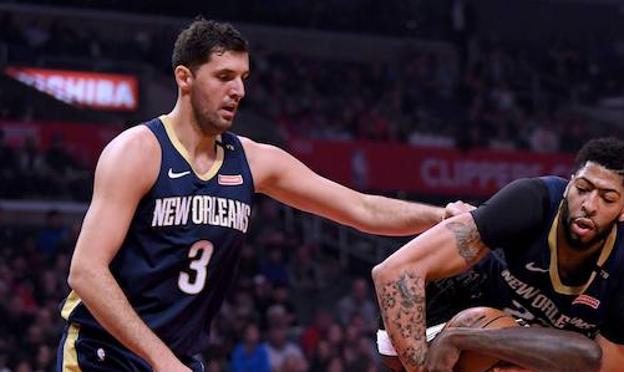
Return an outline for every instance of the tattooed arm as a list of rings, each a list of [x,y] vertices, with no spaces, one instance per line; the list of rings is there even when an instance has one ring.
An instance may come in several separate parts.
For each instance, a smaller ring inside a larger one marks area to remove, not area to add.
[[[408,243],[373,269],[372,274],[383,320],[387,332],[401,360],[407,371],[423,371],[427,356],[427,346],[425,336],[425,288],[426,282],[453,275],[463,272],[482,258],[489,251],[482,241],[471,214],[466,213],[444,221]]]

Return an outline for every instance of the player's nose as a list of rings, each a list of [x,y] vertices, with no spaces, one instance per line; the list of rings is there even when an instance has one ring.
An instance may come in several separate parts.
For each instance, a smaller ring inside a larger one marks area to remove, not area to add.
[[[582,204],[582,208],[584,212],[587,216],[591,216],[595,215],[596,212],[598,207],[598,200],[600,196],[595,192],[591,192],[590,194],[585,197]]]
[[[230,86],[229,95],[233,98],[235,98],[239,100],[242,99],[245,95],[245,88],[243,80],[240,77],[233,80],[232,81]]]

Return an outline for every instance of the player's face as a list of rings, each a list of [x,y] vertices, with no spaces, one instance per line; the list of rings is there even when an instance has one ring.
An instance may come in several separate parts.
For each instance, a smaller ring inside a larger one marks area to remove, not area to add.
[[[624,209],[624,189],[622,176],[595,163],[588,162],[585,166],[578,170],[572,178],[567,188],[563,205],[562,216],[565,235],[571,247],[577,249],[589,248],[595,243],[605,238],[609,233],[613,225],[618,221]]]
[[[233,122],[239,104],[245,94],[244,80],[249,76],[249,58],[247,53],[227,51],[222,53],[213,53],[209,61],[195,70],[190,87],[190,98],[193,112],[199,126],[204,133],[213,135],[222,133],[230,128]]]

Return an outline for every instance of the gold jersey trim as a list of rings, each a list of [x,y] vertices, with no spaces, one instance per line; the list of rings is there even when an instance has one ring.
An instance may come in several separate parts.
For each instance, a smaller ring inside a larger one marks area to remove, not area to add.
[[[593,281],[596,275],[596,272],[592,272],[588,280],[584,285],[576,286],[566,286],[561,281],[558,269],[557,240],[557,230],[559,222],[561,208],[560,207],[551,226],[548,237],[548,243],[550,251],[550,262],[549,271],[551,282],[555,291],[560,294],[569,295],[580,295],[586,290]],[[616,238],[616,227],[614,226],[604,243],[599,256],[597,263],[598,266],[602,266],[606,261],[612,252]]]
[[[70,324],[68,329],[68,333],[63,346],[63,357],[62,372],[80,372],[82,371],[78,363],[78,359],[77,352],[75,347],[76,341],[79,335],[80,327],[74,323]]]
[[[208,181],[216,175],[223,164],[224,156],[224,149],[220,146],[215,146],[216,157],[212,165],[208,171],[202,174],[196,171],[194,167],[189,154],[176,135],[172,127],[172,125],[167,115],[161,115],[159,118],[163,124],[168,137],[171,142],[180,155],[184,158],[197,177],[204,181]],[[216,137],[216,141],[221,142],[221,135]]]
[[[61,311],[61,315],[65,320],[69,320],[69,318],[71,314],[74,310],[81,302],[81,300],[75,291],[72,290],[67,297]]]

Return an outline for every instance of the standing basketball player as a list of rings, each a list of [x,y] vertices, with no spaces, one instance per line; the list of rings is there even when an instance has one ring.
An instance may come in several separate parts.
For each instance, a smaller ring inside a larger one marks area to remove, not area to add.
[[[205,348],[211,319],[217,311],[231,282],[252,211],[252,197],[255,192],[263,193],[289,205],[371,233],[393,235],[408,235],[420,232],[443,219],[445,209],[359,193],[319,176],[281,149],[236,136],[228,131],[245,92],[244,82],[250,72],[247,41],[231,25],[198,19],[180,34],[175,44],[172,61],[178,92],[177,103],[170,113],[123,132],[104,149],[96,169],[93,197],[72,259],[69,281],[72,291],[63,304],[62,315],[68,322],[59,350],[58,370],[189,371],[203,369],[191,356]],[[460,202],[447,208],[449,215],[465,206]]]
[[[373,269],[373,277],[387,333],[401,361],[408,371],[451,371],[462,350],[478,351],[532,370],[543,371],[621,371],[624,363],[624,228],[621,223],[624,219],[624,142],[613,138],[590,140],[577,154],[576,169],[569,182],[556,176],[518,180],[505,187],[482,206],[471,212],[448,219],[415,239]],[[429,347],[425,341],[425,282],[465,271],[486,255],[490,248],[502,247],[507,264],[495,274],[502,290],[496,301],[502,303],[505,311],[542,327],[518,328],[500,330],[480,329],[453,329],[441,333]]]

